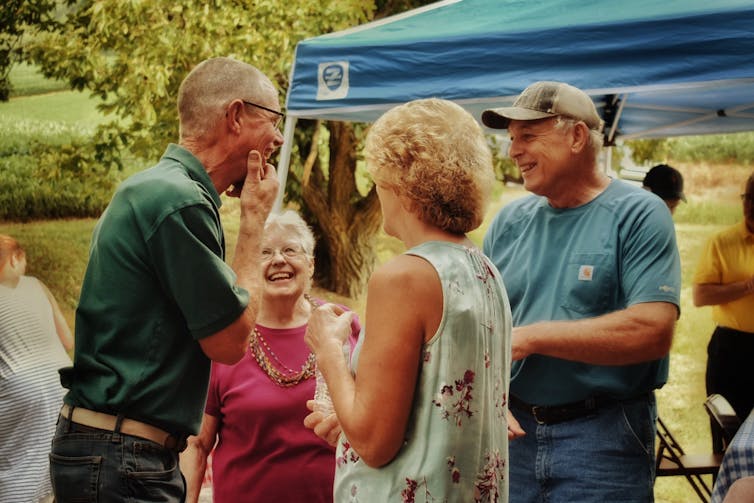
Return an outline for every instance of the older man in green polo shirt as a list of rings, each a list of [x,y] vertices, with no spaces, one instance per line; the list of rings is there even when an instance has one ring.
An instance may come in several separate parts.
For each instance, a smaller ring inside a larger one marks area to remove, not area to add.
[[[183,501],[185,487],[177,462],[187,436],[198,432],[205,401],[211,360],[231,364],[243,357],[255,322],[261,291],[258,257],[264,223],[272,207],[279,186],[274,167],[265,161],[284,141],[279,129],[281,116],[277,92],[270,80],[254,66],[229,58],[212,58],[201,63],[187,75],[179,90],[180,143],[170,145],[157,165],[129,178],[119,188],[94,229],[89,260],[76,313],[74,366],[61,370],[61,380],[68,390],[51,450],[51,471],[56,501]],[[232,266],[225,264],[225,239],[219,212],[222,192],[240,199],[240,226]]]

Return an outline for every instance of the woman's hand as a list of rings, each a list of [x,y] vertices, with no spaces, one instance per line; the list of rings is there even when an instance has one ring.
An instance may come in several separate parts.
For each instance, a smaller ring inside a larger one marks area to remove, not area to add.
[[[342,430],[336,414],[332,413],[324,418],[322,413],[314,410],[314,400],[308,400],[306,404],[307,408],[312,412],[304,418],[304,423],[305,427],[312,429],[315,434],[324,440],[330,445],[335,447],[339,436]]]
[[[320,306],[313,310],[309,318],[304,340],[320,361],[321,354],[331,352],[338,357],[342,357],[342,348],[351,333],[351,325],[355,313],[344,309],[336,304],[328,303]]]
[[[508,439],[511,440],[524,436],[526,433],[521,427],[519,423],[512,414],[509,409],[507,412]]]

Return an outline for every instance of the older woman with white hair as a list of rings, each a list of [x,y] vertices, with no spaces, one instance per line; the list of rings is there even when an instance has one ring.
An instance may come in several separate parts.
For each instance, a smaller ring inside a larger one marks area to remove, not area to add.
[[[291,210],[269,216],[265,226],[260,258],[264,279],[262,300],[247,355],[235,365],[213,364],[206,408],[199,436],[189,438],[189,446],[180,461],[188,484],[187,501],[197,502],[209,455],[212,450],[213,498],[215,503],[243,501],[283,501],[332,502],[332,484],[334,473],[334,449],[302,424],[307,413],[306,402],[312,399],[315,389],[315,358],[303,340],[310,314],[321,302],[309,296],[314,267],[314,236],[299,214]],[[360,327],[356,320],[351,326],[350,341],[355,344]]]

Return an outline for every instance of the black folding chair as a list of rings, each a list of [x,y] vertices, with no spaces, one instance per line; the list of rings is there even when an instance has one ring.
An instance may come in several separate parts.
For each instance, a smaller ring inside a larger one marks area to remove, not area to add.
[[[721,394],[711,394],[704,402],[705,409],[710,416],[712,440],[713,444],[713,452],[720,453],[724,452],[740,427],[742,422],[729,402]]]
[[[711,495],[712,484],[708,484],[702,475],[710,475],[714,478],[718,471],[723,457],[723,453],[687,454],[666,426],[662,419],[658,417],[657,425],[658,447],[656,459],[656,476],[684,476],[703,503],[708,503]]]

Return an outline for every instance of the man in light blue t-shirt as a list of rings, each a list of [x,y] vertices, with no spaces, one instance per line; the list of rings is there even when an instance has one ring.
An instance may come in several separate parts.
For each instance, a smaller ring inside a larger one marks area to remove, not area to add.
[[[602,144],[602,122],[590,97],[575,87],[559,82],[536,82],[523,91],[512,107],[485,111],[481,118],[488,127],[509,130],[511,142],[509,153],[521,171],[525,188],[532,194],[502,208],[484,238],[484,250],[500,270],[510,297],[513,319],[513,365],[509,404],[521,428],[512,427],[510,449],[510,502],[561,501],[597,502],[614,501],[653,501],[656,405],[653,391],[667,382],[668,355],[679,310],[680,262],[671,215],[662,200],[644,190],[605,176],[596,163]]]

